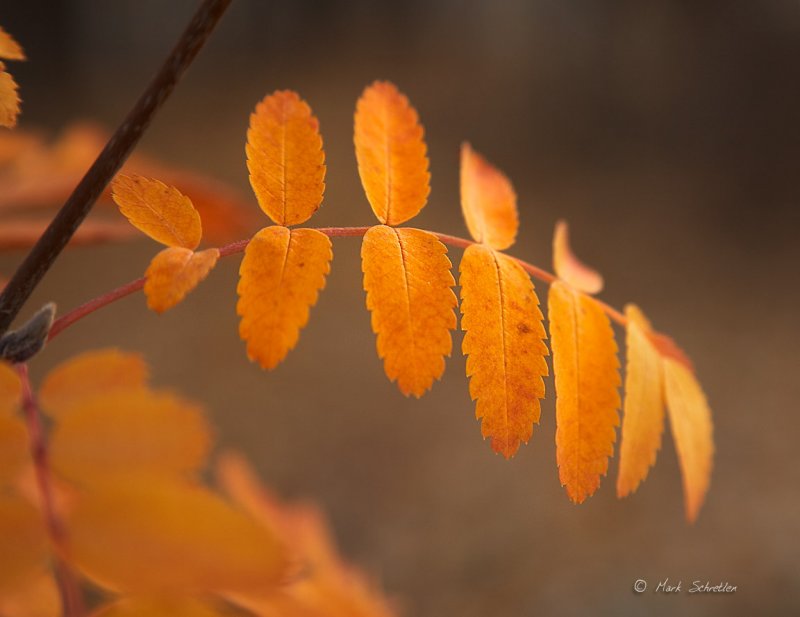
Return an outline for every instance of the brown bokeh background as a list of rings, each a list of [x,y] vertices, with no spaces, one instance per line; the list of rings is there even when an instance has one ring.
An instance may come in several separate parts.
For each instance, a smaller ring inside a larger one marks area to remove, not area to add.
[[[679,469],[668,433],[654,471],[635,496],[619,502],[615,496],[616,458],[599,492],[579,508],[571,505],[559,483],[555,464],[553,383],[532,441],[510,463],[494,455],[482,440],[467,390],[458,332],[444,378],[421,401],[405,399],[383,376],[361,290],[358,239],[337,239],[332,274],[297,348],[276,371],[266,374],[248,362],[237,332],[235,287],[238,258],[229,258],[179,309],[160,317],[148,312],[141,295],[125,300],[67,331],[34,362],[35,375],[82,349],[113,345],[145,354],[158,381],[207,404],[222,446],[242,449],[255,463],[267,482],[289,497],[312,497],[326,510],[346,555],[377,576],[407,616],[650,615],[785,615],[800,612],[800,516],[798,310],[800,171],[800,6],[792,0],[695,2],[415,1],[393,3],[237,0],[142,142],[141,151],[218,177],[248,192],[243,142],[250,110],[262,96],[278,88],[295,88],[310,102],[321,122],[329,166],[325,204],[311,222],[318,225],[370,225],[374,219],[360,188],[352,145],[352,113],[362,87],[378,77],[392,80],[411,97],[426,127],[433,176],[431,202],[413,224],[464,236],[457,191],[458,145],[464,138],[509,174],[517,187],[522,227],[513,254],[548,267],[551,231],[557,217],[568,218],[577,254],[606,274],[605,299],[617,307],[632,299],[691,353],[713,408],[717,450],[712,488],[697,524],[684,523]],[[90,118],[114,127],[151,77],[197,4],[194,0],[3,0],[0,22],[24,44],[30,61],[12,66],[25,98],[22,125],[57,130],[75,119]],[[64,310],[140,274],[157,247],[147,240],[123,246],[72,250],[53,268],[25,313],[51,298]],[[654,585],[667,577],[673,582],[700,580],[738,585],[736,594],[716,596],[652,594]],[[651,583],[643,596],[631,591],[638,577]],[[22,255],[0,259],[7,274]]]

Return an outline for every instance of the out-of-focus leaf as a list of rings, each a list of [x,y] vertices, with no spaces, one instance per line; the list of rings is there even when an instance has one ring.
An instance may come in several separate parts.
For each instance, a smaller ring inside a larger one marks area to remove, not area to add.
[[[117,349],[110,348],[85,352],[66,361],[55,368],[48,374],[39,390],[39,401],[42,408],[56,418],[68,412],[71,408],[85,403],[96,397],[104,397],[142,389],[146,385],[149,374],[148,368],[142,357],[138,354],[123,352]]]

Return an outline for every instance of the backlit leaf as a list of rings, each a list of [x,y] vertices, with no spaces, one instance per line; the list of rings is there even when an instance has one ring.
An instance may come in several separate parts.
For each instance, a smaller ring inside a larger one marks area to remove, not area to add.
[[[620,383],[617,347],[608,317],[595,301],[560,281],[556,281],[550,287],[548,307],[556,391],[556,435],[557,459],[561,483],[574,503],[581,503],[598,489],[601,476],[606,474],[615,439],[615,429],[619,423],[618,410],[620,401],[617,389]]]
[[[199,283],[203,281],[214,267],[219,257],[219,249],[213,248],[195,253],[189,249],[180,247],[168,247],[156,255],[151,262],[146,272],[146,279],[144,290],[147,300],[148,307],[158,313],[162,313],[180,303]]]
[[[710,482],[714,451],[711,412],[704,394],[694,375],[686,366],[668,356],[663,362],[664,374],[664,386],[671,427],[683,478],[684,493],[687,519],[691,522],[695,520],[704,501]]]
[[[577,290],[588,294],[596,294],[602,290],[604,282],[602,276],[596,271],[583,264],[573,253],[569,243],[568,226],[566,221],[560,220],[556,225],[553,243],[553,263],[555,274],[561,279]]]
[[[20,112],[20,106],[21,102],[18,93],[18,86],[10,74],[4,70],[4,65],[0,61],[0,126],[11,128],[16,127],[17,118]]]
[[[189,403],[172,395],[143,390],[119,392],[95,397],[72,409],[61,417],[51,437],[50,452],[53,468],[64,477],[80,483],[101,482],[118,478],[121,474],[140,473],[158,473],[164,475],[178,475],[195,471],[203,464],[210,446],[210,430],[201,411]]]
[[[39,390],[39,403],[44,410],[54,417],[58,417],[75,407],[97,397],[112,395],[140,389],[146,385],[149,375],[148,367],[139,354],[127,353],[111,348],[85,352],[66,361],[55,368],[48,374]]]
[[[26,58],[24,52],[18,42],[0,26],[0,58],[11,60],[25,60]]]
[[[30,460],[27,429],[23,421],[18,417],[9,413],[0,413],[0,491],[4,484],[12,482],[23,468]]]
[[[57,584],[52,574],[43,569],[41,571],[32,573],[21,579],[16,581],[8,587],[0,590],[0,614],[4,617],[62,617],[62,611],[61,600]]]
[[[386,373],[391,381],[396,381],[399,388],[404,394],[419,397],[442,375],[445,367],[444,356],[450,356],[452,345],[450,331],[456,327],[455,307],[457,300],[451,288],[455,283],[450,271],[451,265],[445,246],[431,233],[411,228],[397,229],[385,226],[371,227],[364,237],[361,251],[364,276],[364,287],[367,292],[367,306],[372,315],[372,327],[377,336],[378,355],[383,359]]]
[[[168,596],[154,597],[124,598],[101,607],[92,613],[92,617],[218,617],[232,613],[222,611],[205,602],[192,598],[172,597]]]
[[[17,409],[20,402],[21,394],[21,384],[17,373],[8,362],[0,361],[0,414],[9,413]]]
[[[148,593],[213,592],[266,593],[282,579],[286,567],[283,548],[273,534],[246,514],[204,488],[155,476],[142,476],[81,495],[66,516],[70,560],[92,581],[110,590]]]
[[[251,117],[246,146],[247,162],[251,184],[263,211],[278,225],[294,225],[306,222],[319,207],[323,198],[326,167],[318,121],[307,104],[293,91],[278,91],[260,101]]]
[[[394,85],[388,82],[376,81],[366,89],[358,101],[355,117],[355,143],[359,174],[368,199],[375,214],[381,223],[388,225],[398,225],[414,217],[425,206],[430,190],[430,176],[428,169],[427,147],[424,140],[424,132],[416,111]]]
[[[463,143],[461,149],[460,176],[460,187],[462,211],[471,236],[477,241],[497,250],[506,249],[514,243],[518,229],[518,219],[515,194],[512,184],[506,176],[473,150],[468,143]]]
[[[34,507],[18,498],[0,494],[0,595],[4,588],[18,585],[41,570],[47,553],[48,543],[44,526],[38,511]]]
[[[538,422],[540,414],[539,399],[544,397],[543,376],[547,374],[545,335],[538,298],[528,274],[514,260],[485,246],[472,244],[464,253],[460,266],[462,328],[465,332],[462,348],[467,357],[467,374],[470,378],[470,395],[476,401],[476,416],[482,420],[482,435],[491,438],[492,449],[508,458],[512,457],[522,443],[526,443],[531,437],[534,423]]]
[[[627,305],[625,311],[627,322],[626,347],[626,365],[624,415],[621,433],[619,468],[617,483],[617,495],[623,497],[635,491],[640,483],[647,477],[650,467],[655,463],[657,452],[660,448],[664,422],[664,395],[661,356],[649,337],[651,331],[649,322],[635,305]]]
[[[137,175],[117,175],[112,184],[112,197],[124,216],[138,229],[157,241],[168,246],[175,246],[194,250],[198,245],[202,236],[201,219],[190,199],[174,188],[156,180]]]
[[[258,232],[248,244],[240,268],[237,311],[241,318],[239,329],[240,336],[247,344],[247,355],[266,369],[273,369],[296,344],[301,330],[308,321],[310,308],[316,303],[319,292],[324,286],[332,257],[331,242],[325,234],[313,229],[291,229],[273,225]]]

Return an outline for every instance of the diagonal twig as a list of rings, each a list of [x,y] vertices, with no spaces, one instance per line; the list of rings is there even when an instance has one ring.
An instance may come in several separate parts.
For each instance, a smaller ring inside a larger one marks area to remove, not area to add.
[[[102,192],[136,145],[157,111],[172,92],[176,83],[202,47],[232,0],[204,0],[166,61],[75,189],[16,272],[0,296],[0,335],[5,333],[29,297],[87,215]]]

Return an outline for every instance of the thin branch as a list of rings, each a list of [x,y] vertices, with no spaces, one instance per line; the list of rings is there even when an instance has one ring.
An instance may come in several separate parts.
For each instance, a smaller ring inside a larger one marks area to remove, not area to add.
[[[51,328],[48,340],[51,340],[69,326],[86,316],[101,308],[142,289],[145,282],[145,278],[139,278],[91,300],[72,310],[56,320]],[[362,237],[371,227],[327,227],[316,229],[330,237]],[[549,284],[556,280],[555,275],[523,260],[510,256],[533,277],[544,283]],[[464,249],[476,242],[452,235],[431,232],[445,244]],[[220,258],[244,252],[250,240],[246,239],[229,244],[219,248]],[[623,326],[627,326],[627,320],[623,314],[602,301],[595,299],[612,320]]]
[[[161,69],[134,106],[16,272],[0,297],[0,334],[5,333],[31,294],[78,228],[110,181],[128,157],[159,109],[172,92],[176,84],[204,44],[232,0],[204,0]]]
[[[31,455],[33,460],[44,520],[51,543],[56,550],[53,559],[55,572],[61,597],[63,613],[64,617],[79,617],[84,614],[83,600],[76,575],[62,557],[66,550],[66,537],[63,525],[57,514],[52,487],[46,438],[38,406],[31,385],[26,364],[17,364],[16,368],[22,385],[22,403],[27,423]]]

